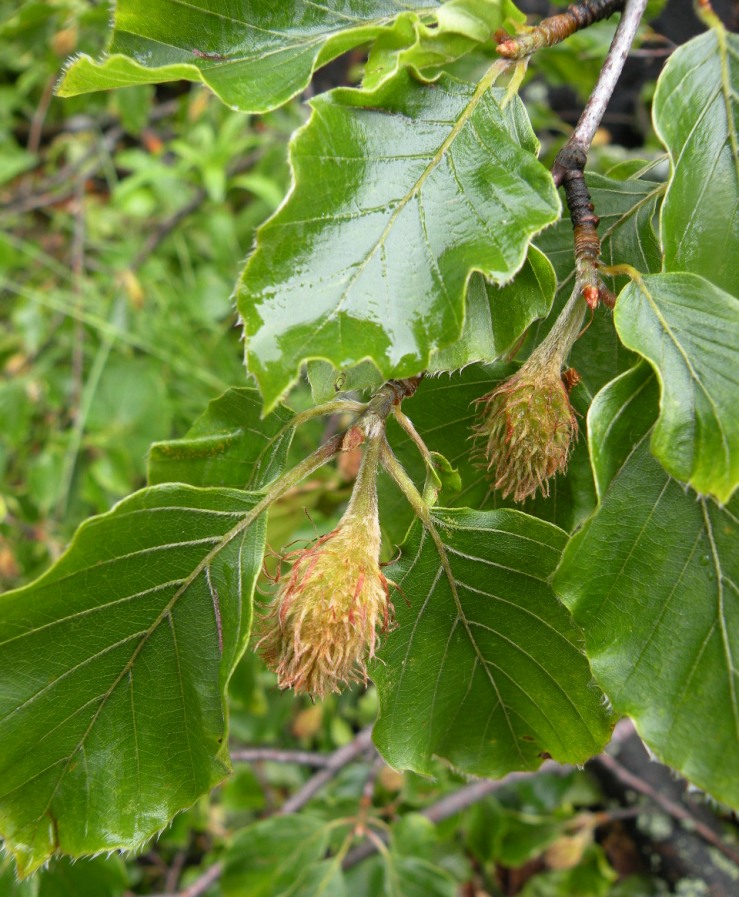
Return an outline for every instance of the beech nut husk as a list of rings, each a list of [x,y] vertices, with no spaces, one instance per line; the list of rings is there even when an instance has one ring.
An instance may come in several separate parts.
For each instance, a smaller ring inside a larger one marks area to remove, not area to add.
[[[549,481],[553,476],[566,470],[572,444],[577,439],[578,427],[565,385],[557,371],[529,370],[524,368],[478,401],[483,408],[480,422],[475,427],[478,454],[494,485],[506,497],[511,496],[520,503],[540,490],[545,497],[549,495]]]

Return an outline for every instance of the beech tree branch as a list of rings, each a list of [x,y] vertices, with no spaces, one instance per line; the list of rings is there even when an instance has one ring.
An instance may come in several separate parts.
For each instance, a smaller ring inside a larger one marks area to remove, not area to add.
[[[539,49],[556,45],[577,31],[588,27],[596,22],[607,18],[623,7],[624,0],[581,0],[581,2],[570,6],[562,13],[543,19],[537,26],[523,33],[501,40],[497,47],[497,52],[502,56],[509,59],[519,59],[527,57]]]
[[[371,735],[373,727],[369,726],[359,732],[350,743],[331,754],[324,769],[320,770],[281,807],[277,814],[282,815],[297,812],[316,794],[343,769],[372,746]]]
[[[294,763],[306,766],[319,768],[329,766],[331,755],[314,752],[266,747],[248,747],[246,748],[237,748],[230,751],[230,757],[233,762],[244,762],[248,763],[264,761],[283,763]]]
[[[570,147],[577,147],[587,155],[596,132],[598,129],[622,71],[633,41],[647,5],[647,0],[626,0],[623,11],[612,42],[594,88],[573,132],[566,145]],[[556,159],[552,171],[556,186],[560,186],[566,169],[561,169]]]
[[[584,177],[584,171],[589,150],[621,73],[646,6],[647,0],[626,0],[622,16],[595,86],[571,136],[556,156],[551,172],[555,184],[564,188],[567,205],[569,209],[574,233],[574,250],[577,282],[583,296],[591,309],[595,309],[600,299],[611,308],[616,299],[603,283],[598,273],[601,248],[597,230],[599,224]]]
[[[684,823],[705,841],[720,852],[739,867],[739,852],[723,840],[719,835],[681,804],[662,794],[648,782],[627,768],[611,755],[604,753],[591,761],[603,767],[607,770],[625,786],[634,790],[650,799],[668,815],[679,822]]]

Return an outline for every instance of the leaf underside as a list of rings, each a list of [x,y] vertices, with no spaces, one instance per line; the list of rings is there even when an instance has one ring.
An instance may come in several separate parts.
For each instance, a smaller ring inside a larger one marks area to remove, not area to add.
[[[606,387],[621,393],[612,400],[598,400],[605,418],[596,428],[614,442],[601,447],[601,458],[612,451],[624,458],[610,482],[598,512],[568,546],[555,580],[555,589],[585,633],[587,651],[595,677],[617,712],[632,717],[642,737],[656,754],[714,797],[735,807],[739,806],[739,704],[737,697],[739,690],[739,557],[736,551],[738,501],[723,508],[709,498],[700,498],[669,477],[649,451],[649,432],[628,452],[629,426],[612,424],[617,416],[626,417],[634,394],[645,388],[645,377],[632,375],[629,382]]]
[[[430,774],[434,757],[442,757],[466,773],[498,777],[512,770],[537,768],[545,752],[561,762],[582,762],[602,748],[610,733],[610,721],[591,676],[575,626],[547,583],[556,567],[567,535],[552,525],[516,511],[434,510],[434,517],[447,552],[460,604],[458,608],[435,546],[420,525],[414,528],[400,560],[386,572],[399,588],[395,596],[398,629],[390,634],[371,673],[379,691],[381,711],[373,733],[377,746],[391,765]]]
[[[150,448],[148,464],[148,484],[153,485],[168,482],[178,482],[200,487],[229,487],[257,490],[265,486],[279,474],[284,466],[293,430],[285,428],[292,416],[291,412],[282,405],[273,413],[262,419],[262,399],[255,388],[232,388],[212,401],[183,438],[154,443]]]
[[[240,524],[260,496],[232,490],[197,490],[179,484],[146,489],[82,526],[67,552],[43,577],[28,586],[0,597],[0,830],[23,875],[33,871],[57,851],[76,856],[120,848],[135,849],[229,773],[225,689],[250,631],[252,593],[263,553],[264,529],[259,520],[244,530]]]

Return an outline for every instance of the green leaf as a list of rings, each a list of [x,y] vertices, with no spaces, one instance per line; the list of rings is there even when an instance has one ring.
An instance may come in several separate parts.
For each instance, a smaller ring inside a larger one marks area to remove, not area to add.
[[[110,856],[72,861],[62,858],[51,862],[49,866],[30,879],[18,880],[15,871],[12,859],[0,860],[0,893],[5,897],[73,897],[122,897],[127,892],[128,878],[123,860],[116,856]]]
[[[533,321],[548,314],[556,291],[556,278],[552,265],[543,253],[531,246],[524,266],[511,282],[503,286],[497,286],[488,282],[480,274],[474,274],[470,279],[467,291],[463,332],[458,341],[434,354],[428,366],[430,372],[455,370],[475,362],[488,361],[500,357],[513,348]]]
[[[241,897],[246,894],[252,897],[293,897],[293,888],[304,872],[320,861],[324,856],[328,847],[330,830],[322,821],[303,814],[292,814],[260,821],[240,831],[236,836],[225,857],[225,865],[221,885],[224,897]]]
[[[661,413],[652,438],[652,451],[670,474],[687,483],[700,493],[713,495],[727,502],[739,481],[739,417],[736,413],[737,385],[735,372],[739,353],[739,300],[698,276],[678,273],[649,276],[635,280],[619,295],[614,321],[624,344],[644,356],[655,370],[661,385]]]
[[[92,91],[183,79],[206,83],[227,105],[245,112],[261,113],[280,106],[309,85],[314,70],[353,48],[369,42],[389,28],[399,15],[411,29],[414,23],[445,24],[446,39],[436,41],[443,45],[452,40],[454,47],[464,38],[486,40],[481,31],[486,22],[503,18],[500,7],[507,11],[511,5],[507,0],[452,1],[449,13],[440,0],[332,0],[324,5],[307,0],[246,0],[180,3],[176,0],[118,0],[114,18],[114,29],[108,57],[98,62],[83,54],[70,64],[56,92],[64,97]],[[467,7],[479,8],[475,18]]]
[[[260,229],[256,249],[244,271],[238,290],[238,303],[246,328],[248,367],[256,377],[268,410],[296,379],[303,360],[323,358],[340,369],[369,358],[385,378],[414,375],[427,366],[432,352],[457,340],[462,332],[465,290],[471,273],[477,269],[495,281],[506,281],[522,266],[531,237],[558,217],[560,205],[550,174],[535,158],[537,144],[522,105],[516,96],[502,109],[503,93],[490,88],[494,69],[475,87],[444,76],[432,85],[419,84],[405,70],[372,93],[342,88],[313,100],[312,118],[293,140],[291,154],[295,183],[286,205]]]
[[[401,856],[391,852],[384,866],[384,889],[378,897],[455,897],[459,892],[458,886],[450,874],[427,860],[411,856]]]
[[[647,364],[641,361],[635,367],[616,378],[599,392],[591,404],[588,414],[588,438],[590,445],[590,454],[598,499],[602,499],[610,482],[626,461],[633,447],[653,427],[657,414],[659,395],[658,381]]]
[[[608,487],[598,512],[569,543],[553,585],[584,631],[588,656],[595,676],[617,712],[631,716],[645,742],[662,759],[720,800],[739,807],[739,755],[735,750],[739,732],[739,671],[739,606],[736,601],[739,566],[737,551],[739,501],[724,509],[710,499],[698,497],[670,478],[649,452],[649,433],[633,446],[628,428],[620,420],[645,401],[643,380],[633,374],[607,387],[610,397],[598,397],[591,413],[591,433],[606,436],[597,465],[604,468],[604,456],[624,458]],[[611,476],[610,460],[597,478]]]
[[[149,452],[148,478],[151,485],[167,482],[180,482],[202,487],[218,486],[255,489],[260,489],[282,472],[290,443],[291,431],[282,432],[293,414],[282,405],[265,418],[261,418],[262,404],[258,391],[252,388],[233,388],[209,403],[207,409],[182,439],[154,443]]]
[[[426,369],[430,373],[453,371],[477,362],[500,358],[514,348],[533,321],[548,314],[556,291],[556,277],[549,259],[535,247],[531,246],[524,266],[510,282],[502,286],[489,283],[481,274],[472,274],[467,291],[463,331],[459,340],[433,354]],[[315,402],[325,402],[335,397],[337,391],[377,389],[383,381],[375,366],[367,361],[340,373],[333,365],[323,361],[310,361],[308,365],[308,373]]]
[[[739,115],[739,36],[727,33],[719,23],[715,28],[680,47],[669,59],[659,79],[653,105],[655,129],[670,152],[673,170],[662,212],[661,222],[665,271],[689,271],[702,275],[724,290],[739,295],[739,267],[736,262],[736,248],[739,243],[739,139],[737,135],[737,119]]]
[[[516,769],[536,769],[545,752],[561,762],[580,763],[600,750],[610,735],[609,719],[591,676],[576,627],[548,585],[566,541],[566,534],[552,525],[516,511],[475,512],[467,509],[433,510],[433,516],[448,554],[459,602],[455,598],[433,541],[419,525],[414,528],[399,561],[386,572],[402,591],[395,598],[398,629],[389,635],[371,674],[379,691],[381,710],[374,732],[375,742],[390,765],[431,774],[434,756],[445,759],[466,773],[496,777]]]
[[[525,22],[525,16],[508,0],[448,0],[438,11],[433,21],[427,25],[419,14],[406,14],[398,17],[393,25],[383,30],[373,44],[366,63],[362,85],[366,89],[372,89],[404,67],[412,68],[417,76],[432,76],[443,66],[455,61],[478,45],[491,39],[491,35],[506,21]]]
[[[134,494],[106,514],[84,523],[64,556],[38,581],[0,597],[0,831],[22,874],[33,871],[57,851],[76,857],[100,851],[137,848],[229,773],[225,695],[228,680],[245,647],[251,620],[251,599],[262,556],[265,529],[260,521],[246,527],[258,496],[232,490],[199,490],[179,485],[157,487]]]
[[[116,856],[108,856],[75,861],[64,858],[54,861],[49,868],[39,873],[38,890],[38,897],[110,897],[121,897],[127,889],[128,879],[123,859]]]

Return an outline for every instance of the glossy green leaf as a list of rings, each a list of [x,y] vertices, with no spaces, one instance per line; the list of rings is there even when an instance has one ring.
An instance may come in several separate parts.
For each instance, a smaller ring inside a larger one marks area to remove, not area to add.
[[[73,856],[139,846],[219,781],[229,772],[225,695],[228,679],[245,646],[251,619],[251,599],[262,556],[264,535],[262,523],[244,524],[257,496],[232,490],[199,490],[179,485],[157,487],[134,494],[107,514],[85,522],[62,558],[40,580],[0,598],[0,830],[23,875],[35,869],[57,851]]]
[[[501,357],[508,351],[512,350],[533,321],[548,314],[556,291],[556,278],[552,265],[544,254],[532,246],[524,265],[512,281],[502,286],[488,283],[482,275],[474,274],[470,279],[467,291],[463,331],[459,340],[434,354],[428,365],[428,372],[455,370],[476,362],[488,362]]]
[[[737,412],[737,360],[739,356],[739,300],[695,274],[676,274],[651,275],[634,281],[620,294],[615,311],[615,323],[624,344],[644,356],[654,368],[662,387],[661,413],[652,438],[651,449],[668,472],[701,493],[713,495],[727,502],[739,481],[739,416]]]
[[[173,0],[117,0],[114,21],[114,30],[108,56],[97,62],[84,55],[71,62],[57,90],[63,97],[92,91],[184,79],[206,83],[227,105],[245,112],[263,112],[281,105],[308,86],[314,70],[353,48],[369,42],[392,26],[398,15],[412,31],[421,21],[445,25],[446,39],[436,43],[455,45],[466,37],[466,47],[489,36],[482,33],[488,22],[502,20],[501,8],[508,10],[511,4],[500,0],[452,0],[448,12],[440,0],[333,0],[324,4],[305,0],[218,0],[183,3]]]
[[[608,434],[599,458],[613,454],[625,458],[609,485],[597,514],[569,543],[554,582],[555,589],[585,633],[587,652],[595,676],[617,713],[631,715],[645,743],[664,761],[720,800],[739,807],[739,700],[739,603],[737,597],[739,562],[737,551],[739,501],[723,508],[709,498],[700,498],[669,477],[650,453],[648,433],[634,446],[629,443],[629,431],[615,422],[618,417],[629,413],[635,393],[643,387],[635,377],[632,396],[623,388],[625,380],[606,388],[615,395],[598,400],[596,407],[605,419],[597,421],[596,432]],[[611,477],[608,468],[599,477]]]
[[[324,857],[329,844],[330,831],[322,821],[303,813],[298,815],[280,816],[258,822],[240,831],[236,836],[226,855],[221,885],[224,897],[241,897],[246,894],[253,897],[292,897],[294,888],[301,877]]]
[[[536,769],[545,753],[562,762],[580,763],[600,750],[610,735],[609,719],[583,653],[579,633],[548,585],[566,542],[566,534],[554,526],[514,510],[482,512],[446,509],[433,512],[451,567],[459,603],[455,599],[433,541],[420,526],[415,527],[399,561],[386,571],[400,588],[394,599],[398,628],[389,635],[371,672],[380,696],[380,712],[373,739],[390,765],[431,774],[434,757],[442,757],[466,773],[497,777],[515,769]]]
[[[406,14],[398,17],[392,26],[382,31],[372,46],[365,67],[363,86],[367,89],[372,89],[404,67],[411,67],[417,75],[430,77],[438,73],[439,68],[456,60],[480,44],[490,40],[494,32],[506,21],[524,22],[525,18],[509,0],[448,0],[438,11],[433,20],[427,24],[419,14]]]
[[[739,268],[736,259],[739,242],[739,135],[736,128],[739,115],[739,35],[727,33],[723,26],[718,26],[686,43],[671,56],[658,82],[653,109],[655,128],[670,152],[673,170],[662,212],[661,222],[665,271],[690,271],[702,275],[727,292],[739,296]]]
[[[261,418],[262,404],[258,391],[252,388],[233,388],[209,403],[208,408],[181,439],[155,443],[149,453],[148,478],[150,485],[168,482],[180,482],[199,487],[228,487],[257,489],[265,485],[281,473],[290,443],[291,431],[282,431],[293,415],[282,405],[265,418]]]
[[[434,373],[453,371],[477,362],[488,362],[503,356],[514,348],[533,321],[548,314],[556,289],[556,277],[549,259],[532,245],[524,265],[511,282],[501,286],[487,282],[482,275],[472,274],[467,290],[464,324],[461,337],[449,346],[434,353],[429,361],[427,372]],[[366,361],[342,373],[325,361],[311,361],[308,365],[308,373],[315,402],[333,399],[338,391],[377,389],[383,382],[375,366]]]
[[[291,154],[295,185],[284,207],[260,229],[256,249],[245,269],[238,290],[238,306],[245,323],[248,367],[256,378],[268,410],[296,379],[303,360],[325,358],[340,369],[370,358],[385,378],[414,375],[427,366],[432,352],[457,340],[462,332],[466,283],[475,269],[502,283],[522,266],[532,236],[557,218],[560,205],[550,174],[535,158],[537,143],[518,97],[501,109],[502,93],[490,87],[492,72],[476,87],[445,77],[430,85],[420,84],[404,71],[372,93],[342,88],[314,100],[312,118],[293,140]]]

